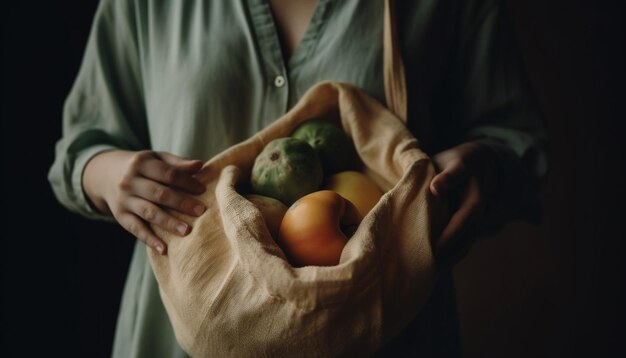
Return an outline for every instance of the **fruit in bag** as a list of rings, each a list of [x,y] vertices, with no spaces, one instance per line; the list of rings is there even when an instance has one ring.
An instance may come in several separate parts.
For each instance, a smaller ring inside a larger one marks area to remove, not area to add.
[[[319,189],[323,179],[323,170],[318,156],[314,149],[306,142],[296,138],[287,137],[275,139],[267,144],[261,153],[256,157],[251,174],[251,185],[254,193],[274,198],[281,201],[286,205],[290,205],[303,196]]]
[[[346,171],[335,174],[329,178],[325,188],[336,192],[346,199],[352,202],[356,207],[362,217],[365,217],[380,199],[383,194],[376,184],[364,174],[354,171]]]
[[[314,119],[306,121],[298,126],[290,136],[301,139],[305,141],[314,148],[320,158],[325,175],[329,176],[337,172],[355,168],[358,162],[356,151],[352,142],[344,132],[342,128],[328,120],[320,119]]]
[[[354,205],[333,191],[323,190],[306,195],[293,204],[287,211],[281,223],[278,243],[285,253],[291,264],[296,267],[305,266],[333,266],[338,264],[343,248],[362,219]]]

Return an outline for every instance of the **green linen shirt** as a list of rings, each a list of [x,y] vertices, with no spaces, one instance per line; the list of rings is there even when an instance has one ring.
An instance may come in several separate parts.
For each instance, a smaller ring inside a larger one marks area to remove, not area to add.
[[[383,67],[383,0],[319,0],[303,39],[289,59],[283,54],[268,0],[102,0],[96,13],[80,70],[64,107],[63,136],[57,144],[56,157],[49,174],[49,181],[59,201],[70,210],[90,218],[113,221],[112,217],[100,214],[89,205],[82,188],[82,173],[87,162],[97,153],[116,148],[132,150],[151,149],[204,160],[249,137],[288,111],[309,88],[324,79],[353,83],[384,103]],[[537,177],[545,172],[545,133],[524,79],[505,10],[498,1],[470,0],[397,1],[397,17],[401,49],[407,72],[409,125],[429,155],[467,140],[479,140],[491,146],[501,156],[502,182],[514,181],[527,174]],[[181,357],[186,355],[178,345],[158,293],[158,287],[148,262],[144,245],[138,242],[132,259],[120,309],[113,353],[114,357]]]

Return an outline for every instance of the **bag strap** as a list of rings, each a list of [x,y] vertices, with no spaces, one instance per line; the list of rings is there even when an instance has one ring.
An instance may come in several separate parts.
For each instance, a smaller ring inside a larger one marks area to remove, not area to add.
[[[399,47],[394,7],[394,0],[385,0],[384,31],[384,37],[383,41],[384,47],[384,80],[385,94],[388,106],[391,111],[405,123],[407,122],[407,96],[405,70]]]

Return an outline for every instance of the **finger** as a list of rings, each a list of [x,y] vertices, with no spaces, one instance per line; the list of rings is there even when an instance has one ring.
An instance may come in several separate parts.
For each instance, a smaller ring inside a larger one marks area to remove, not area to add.
[[[166,163],[173,166],[177,169],[185,172],[193,174],[197,172],[202,168],[203,162],[199,160],[195,160],[174,155],[170,153],[164,152],[155,152],[156,156],[162,160]]]
[[[161,205],[192,216],[199,216],[207,209],[201,201],[179,192],[171,188],[157,182],[144,178],[140,177],[133,181],[131,190],[134,195],[152,202],[156,204]]]
[[[436,249],[440,256],[446,256],[454,247],[458,242],[467,232],[471,231],[484,211],[485,203],[482,197],[477,178],[474,177],[469,180],[466,192],[458,210],[452,216],[436,243]]]
[[[431,193],[436,196],[442,196],[447,194],[451,190],[462,184],[468,178],[469,174],[466,166],[460,161],[453,161],[431,180],[430,187]]]
[[[153,232],[143,220],[137,216],[129,212],[119,215],[118,221],[125,229],[138,239],[143,242],[146,246],[150,247],[164,256],[166,253],[167,247],[164,241],[155,235]]]
[[[132,197],[126,203],[126,209],[142,218],[145,221],[161,227],[167,231],[179,236],[186,236],[190,230],[190,226],[183,221],[174,217],[156,205],[146,200],[136,197]]]
[[[163,161],[155,157],[155,158],[146,161],[139,169],[139,173],[147,178],[151,179],[168,186],[172,186],[190,193],[193,194],[198,195],[206,191],[205,186],[195,179],[188,173],[178,169],[174,166]]]

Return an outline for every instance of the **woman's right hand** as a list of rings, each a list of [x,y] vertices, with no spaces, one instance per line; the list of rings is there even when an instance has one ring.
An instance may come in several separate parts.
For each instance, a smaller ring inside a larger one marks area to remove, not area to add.
[[[203,167],[201,160],[190,160],[166,152],[113,150],[100,153],[90,160],[85,168],[83,176],[83,188],[87,197],[100,212],[113,215],[124,228],[147,245],[164,255],[167,248],[165,242],[155,234],[148,223],[154,224],[178,236],[186,236],[190,231],[190,225],[166,212],[164,208],[172,209],[188,215],[199,216],[207,209],[203,203],[189,194],[198,195],[205,191],[205,186],[192,177]]]

